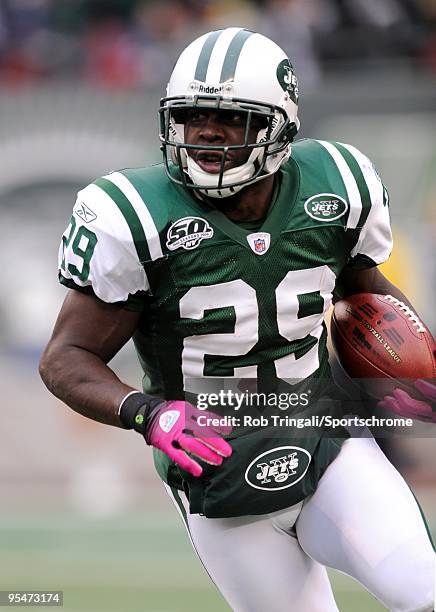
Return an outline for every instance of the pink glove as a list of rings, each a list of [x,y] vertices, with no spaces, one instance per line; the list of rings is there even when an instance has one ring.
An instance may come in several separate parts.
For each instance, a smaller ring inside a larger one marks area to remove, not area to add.
[[[408,393],[403,390],[398,388],[393,391],[392,395],[387,395],[378,403],[378,407],[389,410],[401,416],[427,422],[436,423],[436,409],[434,410],[436,399],[436,386],[429,382],[424,380],[417,380],[414,385],[422,395],[429,399],[426,401],[418,400],[411,397]]]
[[[197,420],[200,415],[203,421],[207,419],[219,419],[219,415],[206,411],[201,411],[185,401],[169,401],[161,404],[153,415],[147,429],[146,438],[147,443],[161,450],[165,453],[184,470],[197,477],[202,474],[202,467],[187,454],[187,452],[212,465],[221,465],[224,457],[229,457],[232,453],[232,448],[221,436],[229,433],[233,430],[230,426],[214,425],[198,425]]]

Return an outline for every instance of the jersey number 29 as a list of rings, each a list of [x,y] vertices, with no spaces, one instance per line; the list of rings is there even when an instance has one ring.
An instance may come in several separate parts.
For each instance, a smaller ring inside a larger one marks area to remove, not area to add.
[[[243,356],[250,352],[259,340],[259,307],[255,289],[240,278],[229,282],[191,288],[180,301],[180,317],[202,320],[206,311],[226,307],[233,307],[235,314],[235,325],[233,333],[217,333],[185,337],[182,355],[182,368],[185,390],[194,392],[192,379],[202,378],[204,374],[205,355],[230,356]],[[275,359],[274,363],[277,376],[282,379],[305,379],[319,368],[318,346],[323,328],[324,314],[330,305],[336,280],[335,274],[325,265],[311,269],[289,271],[275,289],[277,324],[280,335],[290,342],[302,339],[309,335],[316,338],[316,344],[298,359],[293,352]],[[298,296],[316,292],[323,300],[323,308],[321,313],[299,316],[300,307]],[[237,378],[257,378],[257,365],[249,365],[235,368],[230,376]]]

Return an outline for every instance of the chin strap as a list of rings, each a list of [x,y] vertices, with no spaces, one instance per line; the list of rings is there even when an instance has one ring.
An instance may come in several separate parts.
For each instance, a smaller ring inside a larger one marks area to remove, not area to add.
[[[212,199],[220,199],[230,197],[234,195],[246,187],[260,181],[277,172],[280,167],[291,155],[291,147],[290,144],[288,150],[285,155],[281,154],[273,155],[268,158],[265,164],[262,174],[251,180],[249,179],[256,173],[256,166],[254,162],[261,152],[260,150],[255,151],[251,154],[249,159],[243,164],[224,172],[223,175],[222,187],[213,187],[214,182],[218,186],[220,175],[208,173],[202,170],[194,160],[188,156],[187,159],[187,167],[185,171],[196,186],[196,191]],[[238,185],[231,184],[240,181],[246,181],[244,184]],[[202,185],[209,186],[202,189]]]
[[[220,174],[213,174],[205,172],[192,158],[187,157],[187,172],[193,183],[199,186],[197,190],[212,198],[222,198],[231,196],[240,191],[245,185],[239,185],[235,186],[229,185],[235,182],[244,181],[248,181],[255,172],[255,165],[249,160],[240,166],[225,171],[222,176],[222,186],[218,188]],[[209,187],[202,190],[201,185]]]

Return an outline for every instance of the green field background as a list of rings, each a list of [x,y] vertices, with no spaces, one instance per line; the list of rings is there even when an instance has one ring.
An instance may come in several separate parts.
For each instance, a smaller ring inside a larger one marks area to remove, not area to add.
[[[46,516],[30,520],[28,516],[3,518],[0,531],[1,589],[50,590],[61,589],[64,593],[64,609],[73,612],[115,611],[120,612],[219,612],[229,609],[210,581],[192,550],[177,513],[165,512],[156,515],[136,516],[115,520],[79,519],[75,517]],[[334,590],[339,609],[346,612],[376,612],[384,609],[355,582],[340,574],[332,572]]]

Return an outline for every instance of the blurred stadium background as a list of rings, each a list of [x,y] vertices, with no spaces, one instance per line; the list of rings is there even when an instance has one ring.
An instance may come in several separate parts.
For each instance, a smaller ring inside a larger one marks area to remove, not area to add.
[[[216,612],[227,609],[194,556],[178,518],[152,469],[149,451],[138,437],[86,420],[67,409],[47,393],[36,373],[37,359],[48,337],[65,292],[57,283],[56,260],[59,239],[70,215],[76,191],[97,176],[113,169],[159,161],[156,108],[172,66],[184,45],[199,34],[221,26],[238,25],[269,35],[290,53],[300,79],[302,136],[328,138],[356,144],[374,160],[390,191],[396,251],[384,270],[412,299],[428,326],[435,329],[436,135],[436,0],[159,0],[0,0],[0,242],[2,289],[0,296],[0,372],[3,403],[0,448],[0,589],[64,589],[64,607],[71,612],[115,611],[124,612]],[[386,449],[420,499],[434,534],[436,530],[436,456],[434,438],[390,442]],[[375,611],[382,608],[355,583],[339,575],[333,575],[340,610]],[[141,377],[130,345],[112,364],[122,377],[137,386]]]

